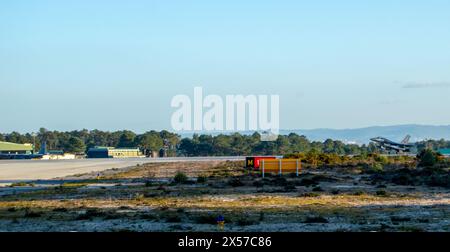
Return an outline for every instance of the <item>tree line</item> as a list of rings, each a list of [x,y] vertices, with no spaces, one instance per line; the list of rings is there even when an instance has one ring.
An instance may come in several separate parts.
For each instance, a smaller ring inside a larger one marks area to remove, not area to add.
[[[126,130],[110,132],[108,131],[92,130],[90,131],[85,129],[81,130],[63,132],[57,131],[50,131],[42,127],[35,135],[29,133],[23,134],[16,132],[5,134],[0,134],[0,141],[4,141],[16,143],[35,143],[35,149],[40,150],[42,142],[46,143],[47,150],[62,150],[69,153],[84,153],[90,148],[97,146],[104,146],[120,148],[130,148],[139,147],[142,151],[149,150],[159,151],[162,148],[167,148],[170,152],[174,152],[180,137],[173,133],[166,131],[151,131],[141,134],[137,134],[131,131]]]
[[[368,145],[359,146],[355,144],[346,144],[342,142],[329,139],[323,142],[309,140],[304,136],[293,133],[286,135],[280,135],[276,141],[260,141],[261,136],[258,132],[251,135],[244,135],[237,133],[229,135],[220,135],[216,136],[206,135],[195,135],[191,138],[185,138],[181,140],[178,149],[180,153],[186,156],[205,156],[214,155],[218,156],[237,155],[284,155],[289,153],[306,152],[313,150],[325,153],[335,153],[341,155],[356,155],[374,151],[376,147],[372,144]]]
[[[341,141],[329,139],[323,141],[311,141],[304,136],[293,133],[286,135],[280,135],[276,141],[265,142],[260,140],[261,136],[258,132],[251,135],[244,135],[237,133],[227,135],[223,134],[214,136],[205,134],[201,135],[194,134],[192,138],[183,138],[179,135],[166,131],[150,131],[140,134],[127,130],[118,131],[82,130],[61,132],[57,131],[50,131],[42,127],[36,134],[14,132],[0,135],[0,141],[19,143],[35,143],[38,151],[42,142],[46,142],[48,150],[60,150],[71,153],[84,153],[90,148],[96,146],[105,146],[121,148],[132,147],[138,147],[144,151],[158,151],[163,148],[167,150],[169,156],[209,156],[262,155],[281,155],[312,152],[341,155],[364,155],[378,153],[378,148],[372,143],[365,145],[347,144]],[[417,143],[418,150],[431,149],[450,148],[450,141],[442,140],[429,140]]]

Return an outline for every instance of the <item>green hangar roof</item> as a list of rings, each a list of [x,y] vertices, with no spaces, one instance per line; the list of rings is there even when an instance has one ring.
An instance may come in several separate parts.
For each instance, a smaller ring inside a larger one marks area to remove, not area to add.
[[[0,141],[0,151],[32,151],[33,149],[33,145],[31,144],[19,144],[7,142],[4,142]]]

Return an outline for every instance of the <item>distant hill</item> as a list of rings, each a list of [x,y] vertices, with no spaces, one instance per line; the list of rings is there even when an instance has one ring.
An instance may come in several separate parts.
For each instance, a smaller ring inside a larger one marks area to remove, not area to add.
[[[301,135],[305,135],[309,140],[323,141],[329,138],[336,140],[339,140],[347,142],[354,142],[360,144],[369,143],[371,138],[379,136],[385,137],[394,141],[400,141],[407,135],[411,135],[411,142],[421,141],[428,139],[433,139],[438,140],[443,139],[450,140],[450,125],[444,126],[414,125],[398,125],[396,126],[378,126],[353,129],[322,129],[300,130],[281,130],[280,133],[284,135],[292,132]]]
[[[349,143],[366,144],[370,142],[370,138],[381,136],[396,141],[401,141],[407,135],[411,135],[411,139],[410,142],[415,142],[430,139],[438,140],[443,139],[450,140],[450,125],[443,126],[415,125],[410,125],[382,126],[376,126],[363,128],[347,129],[312,129],[304,130],[300,129],[286,130],[280,130],[280,134],[287,135],[290,133],[295,133],[299,135],[305,135],[309,140],[318,141],[323,141],[327,139],[340,140]],[[206,134],[217,135],[222,132],[196,132],[200,134]],[[184,137],[192,137],[193,132],[187,132],[180,134]],[[253,132],[239,132],[242,134],[252,134]],[[230,132],[223,134],[229,134]]]

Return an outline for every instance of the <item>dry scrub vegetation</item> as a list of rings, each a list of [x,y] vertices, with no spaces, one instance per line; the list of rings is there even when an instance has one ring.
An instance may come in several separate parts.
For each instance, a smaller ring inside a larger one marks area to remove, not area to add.
[[[398,183],[393,177],[405,174],[405,167],[389,164],[381,168],[361,165],[348,165],[344,167],[307,167],[298,178],[293,175],[260,177],[258,173],[249,172],[243,168],[244,162],[219,161],[215,162],[201,162],[149,164],[122,169],[113,169],[96,174],[86,174],[67,178],[59,185],[2,195],[0,202],[0,231],[181,231],[218,231],[223,230],[216,223],[216,218],[222,215],[225,219],[224,231],[235,231],[448,231],[450,227],[450,199],[448,189],[441,185],[431,185],[424,180],[426,169],[409,169],[412,183]],[[429,173],[427,177],[439,174],[448,175],[442,169],[437,173]]]

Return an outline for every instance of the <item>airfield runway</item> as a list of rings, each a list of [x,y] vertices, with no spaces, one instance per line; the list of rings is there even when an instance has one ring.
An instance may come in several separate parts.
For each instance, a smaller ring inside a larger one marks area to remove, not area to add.
[[[35,180],[41,180],[65,177],[66,176],[79,174],[106,170],[114,168],[123,168],[145,163],[172,162],[215,161],[238,160],[244,160],[244,157],[181,157],[177,158],[134,158],[112,159],[87,159],[65,160],[0,160],[0,184],[20,181]]]

